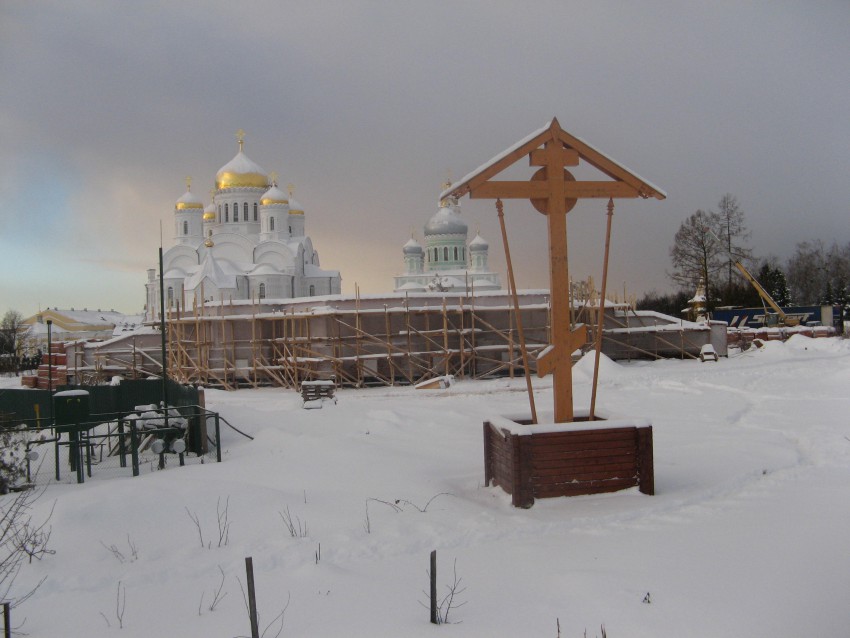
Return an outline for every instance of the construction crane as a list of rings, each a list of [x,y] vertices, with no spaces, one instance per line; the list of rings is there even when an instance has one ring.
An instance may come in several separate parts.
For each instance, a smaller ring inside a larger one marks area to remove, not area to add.
[[[799,320],[788,316],[765,289],[760,284],[750,272],[745,268],[741,262],[736,260],[734,265],[744,277],[755,289],[764,302],[773,310],[775,314],[766,313],[765,318],[765,325],[769,326],[773,325],[790,326],[799,325]]]
[[[788,316],[756,279],[733,253],[726,251],[735,266],[742,275],[755,289],[763,301],[773,310],[773,314],[769,313],[765,310],[765,326],[794,326],[799,324],[799,319]],[[722,240],[716,235],[712,229],[706,228],[722,246]]]

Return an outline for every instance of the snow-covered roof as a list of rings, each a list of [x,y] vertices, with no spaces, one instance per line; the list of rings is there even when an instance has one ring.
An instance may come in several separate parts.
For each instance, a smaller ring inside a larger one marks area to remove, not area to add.
[[[333,270],[325,270],[316,265],[310,264],[305,264],[304,271],[305,276],[310,277],[335,277],[339,276],[339,271]]]
[[[247,274],[252,275],[277,275],[281,274],[279,270],[267,263],[260,263]]]
[[[584,140],[561,129],[555,117],[546,124],[492,158],[453,184],[441,193],[441,199],[451,196],[460,196],[469,191],[470,183],[478,178],[488,179],[508,167],[555,135],[564,143],[578,151],[581,157],[597,168],[607,173],[613,172],[609,169],[619,169],[614,176],[632,182],[637,179],[641,196],[647,197],[652,196],[663,200],[667,196],[665,192],[624,165],[607,155]]]
[[[236,277],[234,274],[226,272],[212,254],[212,251],[207,251],[199,269],[187,279],[183,289],[192,290],[198,287],[205,278],[212,282],[219,290],[226,289],[233,289],[237,288]]]

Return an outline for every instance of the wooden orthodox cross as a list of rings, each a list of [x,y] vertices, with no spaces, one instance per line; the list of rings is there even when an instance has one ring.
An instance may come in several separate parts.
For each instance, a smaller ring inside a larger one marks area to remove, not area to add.
[[[572,330],[570,324],[570,303],[567,249],[567,214],[582,198],[666,198],[666,194],[585,142],[561,129],[557,119],[553,119],[547,126],[535,132],[444,191],[440,198],[469,194],[471,198],[510,199],[529,199],[536,210],[547,215],[552,343],[538,359],[538,376],[553,373],[554,421],[560,423],[573,421],[571,353],[586,342],[585,326]],[[528,181],[492,181],[490,180],[526,155],[531,166],[541,166]],[[582,159],[612,179],[600,181],[578,181],[565,167],[578,165]]]

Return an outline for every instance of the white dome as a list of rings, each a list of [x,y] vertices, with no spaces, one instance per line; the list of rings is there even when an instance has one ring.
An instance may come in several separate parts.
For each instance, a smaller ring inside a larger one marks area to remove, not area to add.
[[[488,242],[481,237],[480,234],[476,234],[476,236],[470,243],[468,248],[472,251],[484,251],[488,250],[489,246]]]
[[[422,247],[414,238],[410,238],[403,247],[403,254],[420,254],[424,251]]]
[[[302,205],[291,195],[289,197],[289,205],[290,211],[289,209],[290,214],[304,214],[304,210]]]
[[[461,234],[465,236],[468,230],[468,226],[460,216],[458,212],[449,207],[441,207],[438,211],[428,222],[424,228],[424,234],[427,236],[453,234]]]

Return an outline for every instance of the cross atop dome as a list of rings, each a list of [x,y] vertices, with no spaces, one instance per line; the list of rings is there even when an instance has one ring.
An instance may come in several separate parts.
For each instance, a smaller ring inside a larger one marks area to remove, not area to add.
[[[236,136],[239,146],[240,153],[243,149],[243,147],[245,135],[245,131],[241,128],[237,130],[236,135]]]

